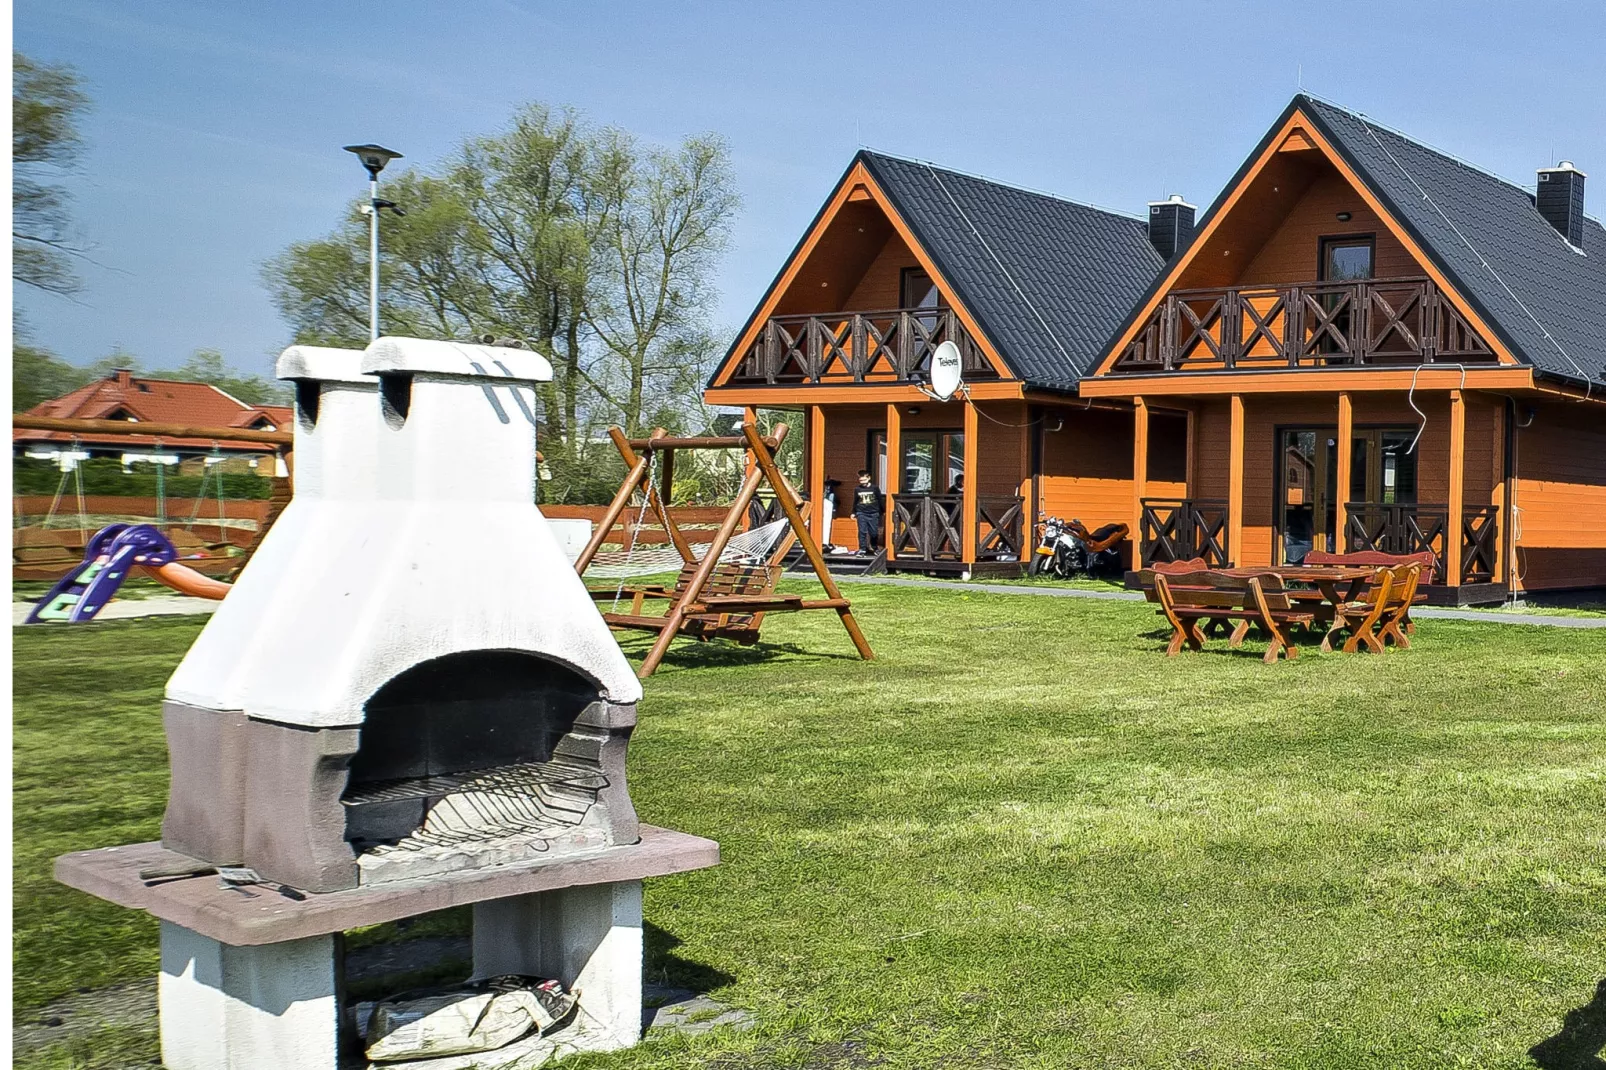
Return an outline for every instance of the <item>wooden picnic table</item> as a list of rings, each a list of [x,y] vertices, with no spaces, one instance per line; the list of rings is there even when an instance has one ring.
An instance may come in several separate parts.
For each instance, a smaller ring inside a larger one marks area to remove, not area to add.
[[[1275,574],[1286,583],[1301,583],[1310,585],[1320,592],[1321,604],[1316,607],[1318,622],[1324,626],[1332,621],[1335,606],[1359,600],[1378,571],[1376,566],[1328,566],[1282,565],[1244,567],[1225,570],[1229,575],[1245,577]],[[1293,591],[1290,595],[1298,600],[1315,602],[1316,598]],[[1341,590],[1340,584],[1347,585]]]

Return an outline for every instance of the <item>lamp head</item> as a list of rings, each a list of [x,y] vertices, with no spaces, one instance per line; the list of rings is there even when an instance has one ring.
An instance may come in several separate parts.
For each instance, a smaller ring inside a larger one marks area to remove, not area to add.
[[[374,179],[392,159],[402,158],[402,154],[374,144],[344,146],[345,150],[358,156],[363,165]]]

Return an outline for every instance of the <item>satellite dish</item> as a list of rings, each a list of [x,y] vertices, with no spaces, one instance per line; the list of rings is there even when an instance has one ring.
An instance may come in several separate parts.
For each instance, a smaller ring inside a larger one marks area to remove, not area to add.
[[[933,392],[945,401],[949,400],[962,386],[961,355],[959,348],[953,341],[944,341],[934,351],[931,361],[931,387]]]

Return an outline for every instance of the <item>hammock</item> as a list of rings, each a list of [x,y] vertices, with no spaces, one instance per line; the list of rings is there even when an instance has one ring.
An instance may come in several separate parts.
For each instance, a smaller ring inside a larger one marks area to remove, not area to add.
[[[680,554],[673,546],[598,552],[586,571],[586,575],[601,578],[627,578],[679,571],[685,563]],[[788,526],[787,518],[782,518],[732,536],[719,556],[720,561],[742,561],[748,563],[762,563],[768,558],[770,550]],[[711,543],[700,543],[690,547],[697,561],[704,557]]]

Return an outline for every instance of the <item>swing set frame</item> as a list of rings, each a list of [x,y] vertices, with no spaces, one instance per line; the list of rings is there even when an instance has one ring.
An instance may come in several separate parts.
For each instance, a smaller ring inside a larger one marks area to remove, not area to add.
[[[755,642],[765,613],[835,610],[861,658],[875,657],[851,610],[851,602],[842,595],[805,520],[806,505],[775,463],[774,454],[787,438],[788,426],[780,423],[767,438],[751,423],[743,423],[741,436],[671,437],[660,427],[647,438],[631,439],[617,426],[608,431],[628,470],[625,479],[574,566],[582,578],[636,493],[644,494],[642,514],[651,509],[683,562],[676,586],[620,586],[617,590],[591,589],[592,597],[600,602],[631,596],[631,613],[602,612],[610,627],[655,632],[658,636],[637,674],[643,680],[654,673],[677,635],[702,640],[726,638],[748,646]],[[747,472],[737,496],[700,560],[670,514],[676,450],[744,449],[748,455]],[[761,486],[770,486],[790,528],[762,565],[721,561],[721,555],[747,516]],[[774,590],[780,564],[795,541],[803,550],[825,592],[824,600]],[[663,616],[642,616],[641,609],[647,599],[665,599],[671,603]],[[657,485],[652,477],[655,464],[659,472]]]

